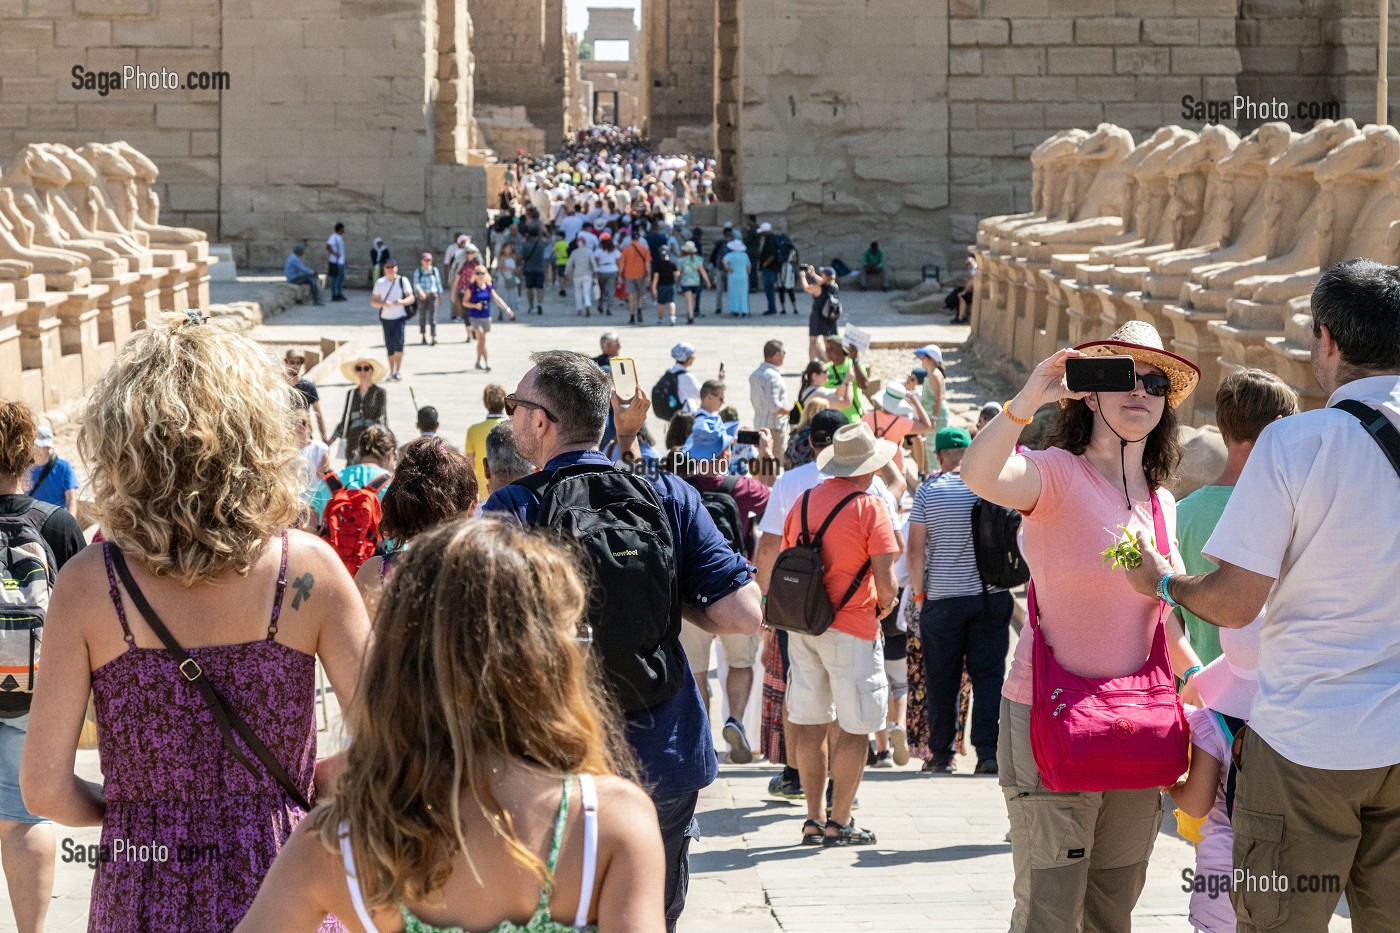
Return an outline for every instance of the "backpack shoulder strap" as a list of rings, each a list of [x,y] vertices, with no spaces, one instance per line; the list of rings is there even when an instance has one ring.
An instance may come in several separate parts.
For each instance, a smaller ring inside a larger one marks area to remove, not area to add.
[[[732,474],[728,474],[720,485],[720,491],[732,497],[734,496],[734,491],[737,486],[739,476]]]
[[[323,478],[328,490],[332,496],[337,492],[345,488],[344,484],[335,472],[327,472]]]
[[[821,525],[813,539],[813,543],[820,544],[825,533],[836,517],[844,508],[848,504],[860,496],[868,494],[863,491],[856,491],[847,495],[835,506]],[[805,509],[806,503],[804,498],[804,531],[805,529]]]
[[[1400,433],[1385,415],[1373,407],[1355,399],[1343,399],[1332,407],[1348,412],[1361,421],[1363,426],[1380,447],[1395,470],[1400,476]]]
[[[390,482],[391,478],[391,474],[385,471],[361,488],[376,494]]]

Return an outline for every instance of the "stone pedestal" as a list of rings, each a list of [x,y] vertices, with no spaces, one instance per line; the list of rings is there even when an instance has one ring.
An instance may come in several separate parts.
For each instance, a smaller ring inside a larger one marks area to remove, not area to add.
[[[161,300],[162,284],[171,274],[169,270],[164,268],[153,268],[140,273],[138,280],[129,287],[129,331],[134,331],[145,327],[147,323],[157,319],[162,307]]]
[[[1266,338],[1265,344],[1271,356],[1271,369],[1298,393],[1302,410],[1311,410],[1323,407],[1328,399],[1317,382],[1312,368],[1310,351],[1313,320],[1310,312],[1310,297],[1290,302],[1290,315],[1284,326],[1284,335]]]
[[[1219,336],[1211,327],[1212,322],[1219,322],[1217,317],[1148,298],[1143,304],[1155,304],[1170,330],[1162,333],[1170,350],[1197,364],[1201,372],[1198,389],[1178,407],[1178,418],[1182,423],[1200,426],[1214,422],[1214,396],[1223,377],[1220,360],[1221,346]]]
[[[0,285],[0,398],[16,399],[23,397],[22,380],[23,366],[21,354],[19,321],[26,304],[16,300],[14,284],[4,280]]]
[[[131,272],[108,279],[99,280],[96,284],[105,286],[107,291],[98,302],[98,325],[97,330],[99,371],[111,363],[117,351],[125,344],[131,333],[131,288],[142,279],[140,273]]]
[[[78,398],[95,381],[101,370],[101,355],[99,351],[99,300],[107,294],[107,288],[102,285],[91,285],[84,288],[64,293],[58,311],[60,326],[60,378],[65,398]]]
[[[168,269],[166,277],[162,280],[160,291],[160,310],[182,312],[193,306],[190,301],[192,297],[197,298],[199,287],[195,263],[183,263]],[[193,284],[193,293],[190,292]]]
[[[65,398],[61,375],[63,370],[59,310],[65,296],[61,293],[47,293],[44,289],[43,276],[30,276],[22,302],[24,308],[19,317],[19,335],[21,366],[21,385],[20,398],[37,411],[44,411],[62,404]]]

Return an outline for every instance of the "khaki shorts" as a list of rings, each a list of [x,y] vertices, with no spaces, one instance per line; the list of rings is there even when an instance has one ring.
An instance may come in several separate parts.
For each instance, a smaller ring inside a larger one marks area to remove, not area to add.
[[[491,329],[492,319],[488,317],[481,318],[477,317],[468,317],[470,327],[483,333],[488,333]]]
[[[715,636],[684,620],[680,639],[690,670],[694,673],[703,674],[712,668],[713,642],[717,637],[724,648],[726,667],[744,669],[755,667],[760,639],[758,634],[750,635],[727,635]]]
[[[829,630],[818,637],[789,632],[788,643],[790,664],[786,703],[789,721],[798,725],[824,725],[836,721],[845,732],[862,736],[885,727],[889,688],[879,641],[861,639],[844,632]]]

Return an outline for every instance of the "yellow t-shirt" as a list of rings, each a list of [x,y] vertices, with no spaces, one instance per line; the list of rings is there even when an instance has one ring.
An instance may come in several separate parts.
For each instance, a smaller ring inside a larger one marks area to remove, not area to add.
[[[486,456],[486,437],[497,424],[507,419],[504,414],[488,414],[485,420],[469,427],[463,451],[472,458],[478,482],[478,494],[480,501],[485,501],[487,484],[484,468]]]
[[[556,265],[563,265],[567,263],[569,255],[568,244],[565,240],[556,240],[553,247]]]

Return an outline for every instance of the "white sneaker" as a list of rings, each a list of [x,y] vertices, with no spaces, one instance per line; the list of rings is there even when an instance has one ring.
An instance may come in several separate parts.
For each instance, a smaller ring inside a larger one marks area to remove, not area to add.
[[[675,315],[670,315],[670,326],[675,326],[677,322]]]
[[[888,733],[892,759],[895,765],[901,767],[907,765],[910,758],[905,727],[897,725],[890,728]]]

